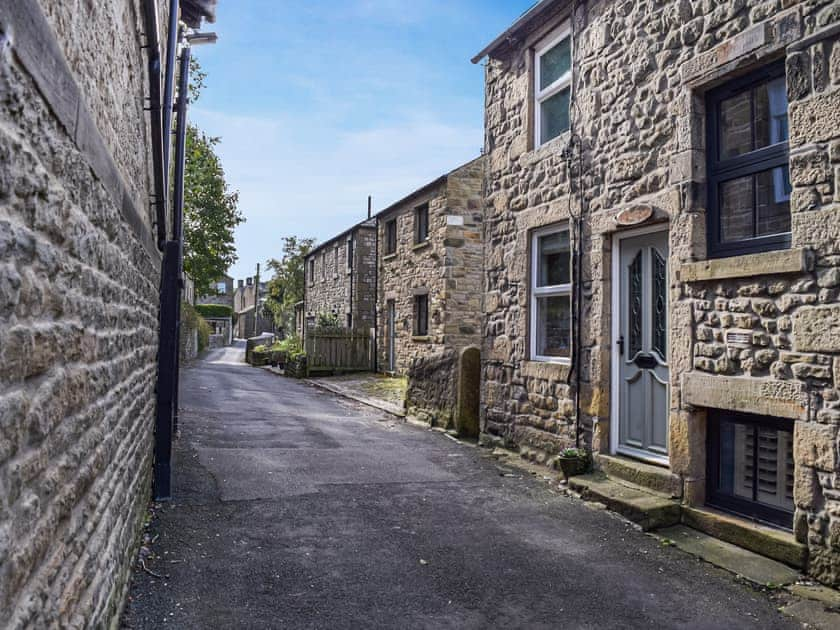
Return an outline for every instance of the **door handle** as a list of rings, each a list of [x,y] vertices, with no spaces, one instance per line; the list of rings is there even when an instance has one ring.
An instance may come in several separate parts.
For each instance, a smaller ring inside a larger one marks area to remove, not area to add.
[[[619,354],[620,356],[624,356],[624,337],[622,334],[616,342],[617,347],[618,346],[619,350]]]

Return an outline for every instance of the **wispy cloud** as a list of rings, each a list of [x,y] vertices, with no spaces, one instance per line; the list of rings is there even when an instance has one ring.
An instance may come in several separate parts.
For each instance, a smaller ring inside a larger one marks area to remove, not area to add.
[[[219,148],[228,181],[240,191],[240,206],[249,219],[237,232],[237,245],[244,260],[255,250],[277,256],[281,237],[287,235],[313,236],[323,241],[365,217],[367,194],[373,195],[377,209],[383,207],[461,163],[478,156],[483,134],[481,127],[457,126],[437,119],[421,111],[411,112],[388,124],[354,131],[317,127],[317,117],[296,118],[240,116],[196,108],[192,113],[193,119],[209,133],[223,138]]]

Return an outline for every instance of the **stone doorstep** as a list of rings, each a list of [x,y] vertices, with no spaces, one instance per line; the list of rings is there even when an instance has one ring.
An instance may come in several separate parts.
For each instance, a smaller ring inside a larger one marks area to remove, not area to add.
[[[586,500],[594,500],[604,504],[611,510],[620,514],[639,525],[645,531],[675,525],[680,522],[680,506],[678,501],[672,499],[667,495],[655,492],[641,486],[628,482],[609,478],[601,472],[569,478],[569,487],[577,492]]]
[[[666,468],[621,456],[600,454],[596,453],[593,458],[598,467],[609,477],[623,480],[668,496],[677,499],[682,498],[682,484],[679,477]]]
[[[683,506],[681,522],[690,527],[737,546],[799,569],[805,568],[808,547],[797,542],[791,533],[781,531],[767,526],[763,526],[743,519],[707,508],[696,508]]]
[[[656,531],[656,535],[665,542],[670,541],[679,549],[729,571],[759,585],[775,588],[794,583],[799,579],[799,572],[789,566],[704,533],[683,525],[677,525]]]

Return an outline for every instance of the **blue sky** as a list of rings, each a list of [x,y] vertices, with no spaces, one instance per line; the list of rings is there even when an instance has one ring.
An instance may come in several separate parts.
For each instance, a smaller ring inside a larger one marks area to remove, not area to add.
[[[216,46],[201,46],[194,51],[208,75],[206,90],[191,110],[191,119],[208,133],[223,138],[219,150],[230,186],[240,192],[240,208],[248,219],[236,233],[239,262],[230,270],[235,279],[253,275],[256,263],[280,256],[283,235],[312,236],[322,242],[366,217],[367,194],[374,195],[374,209],[380,209],[450,169],[479,155],[483,142],[483,68],[468,61],[530,6],[533,0],[325,0],[312,1],[221,0],[214,30],[220,35]]]

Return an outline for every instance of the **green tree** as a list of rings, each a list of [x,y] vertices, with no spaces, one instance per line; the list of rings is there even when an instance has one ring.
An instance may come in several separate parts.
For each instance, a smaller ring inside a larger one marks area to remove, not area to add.
[[[221,162],[214,149],[220,140],[209,136],[190,123],[187,130],[184,187],[184,238],[185,242],[184,265],[185,270],[195,282],[196,294],[203,295],[212,293],[211,284],[225,274],[227,270],[237,259],[234,241],[234,229],[245,220],[238,208],[238,193],[229,189]]]
[[[290,331],[294,329],[294,305],[304,299],[305,273],[305,257],[312,249],[316,241],[312,238],[300,238],[293,236],[283,238],[283,256],[279,259],[270,259],[266,265],[274,272],[274,276],[268,283],[268,293],[266,304],[273,314],[276,325]]]

